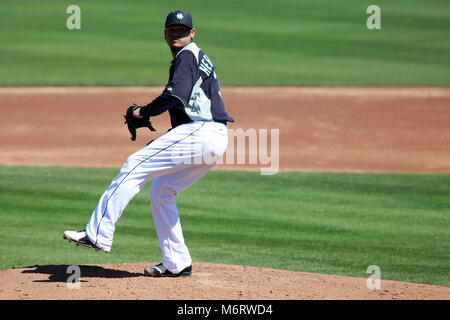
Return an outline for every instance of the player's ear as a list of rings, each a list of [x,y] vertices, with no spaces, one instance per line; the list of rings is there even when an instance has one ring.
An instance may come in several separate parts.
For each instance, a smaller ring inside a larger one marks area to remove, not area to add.
[[[196,31],[196,29],[194,28],[190,30],[190,34],[191,40],[194,38]]]

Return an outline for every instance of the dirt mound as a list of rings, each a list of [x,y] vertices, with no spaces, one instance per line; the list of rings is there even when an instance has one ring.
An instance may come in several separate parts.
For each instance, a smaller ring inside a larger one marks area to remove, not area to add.
[[[155,263],[133,263],[131,264],[81,265],[79,288],[68,288],[77,284],[69,279],[75,273],[65,265],[56,265],[38,266],[0,271],[0,299],[73,300],[81,299],[86,300],[113,299],[130,300],[165,300],[169,299],[186,300],[292,300],[320,300],[387,299],[450,299],[450,288],[437,286],[382,280],[380,289],[368,289],[366,279],[350,277],[287,271],[273,269],[219,264],[193,263],[193,275],[188,278],[151,278],[143,275],[143,270],[146,265]]]

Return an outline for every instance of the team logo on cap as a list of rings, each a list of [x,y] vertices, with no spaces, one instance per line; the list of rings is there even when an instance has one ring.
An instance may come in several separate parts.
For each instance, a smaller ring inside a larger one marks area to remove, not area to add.
[[[176,16],[177,19],[181,21],[183,18],[183,14],[182,13],[178,13]]]

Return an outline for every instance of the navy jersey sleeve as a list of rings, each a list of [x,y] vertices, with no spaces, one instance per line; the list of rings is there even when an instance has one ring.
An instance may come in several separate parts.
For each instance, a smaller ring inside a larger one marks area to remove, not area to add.
[[[173,61],[171,66],[170,71],[169,81],[163,93],[169,95],[173,96],[177,98],[182,102],[184,106],[188,105],[191,93],[196,80],[198,77],[198,68],[196,59],[193,53],[187,50],[181,52]]]
[[[180,103],[179,99],[176,98],[167,94],[163,93],[150,103],[145,106],[141,107],[139,111],[140,115],[144,116],[145,117],[156,116],[176,106]]]

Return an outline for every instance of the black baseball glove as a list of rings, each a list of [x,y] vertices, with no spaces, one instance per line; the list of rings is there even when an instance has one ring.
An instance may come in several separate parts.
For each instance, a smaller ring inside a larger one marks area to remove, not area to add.
[[[135,118],[133,115],[134,110],[135,110],[141,106],[134,104],[127,108],[126,113],[126,114],[122,116],[126,119],[125,120],[124,124],[127,124],[129,132],[131,133],[131,140],[135,142],[136,136],[136,129],[143,127],[147,127],[148,128],[152,131],[156,131],[152,125],[149,117],[145,118]]]

